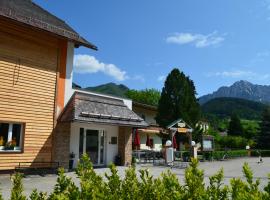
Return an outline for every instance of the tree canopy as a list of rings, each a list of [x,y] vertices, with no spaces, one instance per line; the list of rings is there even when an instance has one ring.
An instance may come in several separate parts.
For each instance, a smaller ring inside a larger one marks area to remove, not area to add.
[[[243,129],[240,118],[239,118],[237,114],[232,114],[231,119],[229,123],[228,132],[229,135],[237,136],[241,136],[243,133]]]
[[[270,149],[270,108],[268,107],[269,108],[265,109],[262,115],[262,120],[260,124],[260,131],[258,139],[258,147],[262,149]]]
[[[188,123],[194,126],[200,118],[200,107],[196,98],[196,90],[193,81],[188,78],[184,73],[179,71],[179,69],[175,68],[170,73],[167,77],[164,85],[158,105],[158,112],[156,118],[157,122],[160,126],[165,127],[175,120],[181,118]]]
[[[154,89],[145,89],[143,90],[130,90],[125,93],[126,96],[134,101],[141,103],[147,104],[150,105],[157,106],[160,98],[160,92],[158,90]]]

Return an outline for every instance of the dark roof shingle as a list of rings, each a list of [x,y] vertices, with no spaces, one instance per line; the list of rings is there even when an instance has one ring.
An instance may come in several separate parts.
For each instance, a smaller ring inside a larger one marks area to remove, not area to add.
[[[66,38],[72,41],[77,45],[81,46],[80,45],[97,50],[97,47],[83,38],[74,30],[67,24],[62,20],[48,12],[30,0],[0,0],[0,16],[1,16],[23,23],[52,33]]]
[[[63,112],[60,118],[60,122],[76,121],[94,123],[100,123],[105,124],[125,126],[140,127],[147,127],[148,125],[144,120],[131,110],[124,104],[123,100],[106,97],[98,96],[79,92],[75,92],[73,96]]]

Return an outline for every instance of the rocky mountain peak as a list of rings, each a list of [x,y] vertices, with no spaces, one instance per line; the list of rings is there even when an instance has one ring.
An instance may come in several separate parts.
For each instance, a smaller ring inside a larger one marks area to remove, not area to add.
[[[244,80],[240,80],[231,85],[232,86],[226,87],[224,86],[219,88],[219,89],[211,94],[205,95],[199,98],[200,103],[203,104],[207,102],[212,99],[222,97],[227,97],[240,98],[255,101],[266,103],[270,103],[270,86],[256,85]]]

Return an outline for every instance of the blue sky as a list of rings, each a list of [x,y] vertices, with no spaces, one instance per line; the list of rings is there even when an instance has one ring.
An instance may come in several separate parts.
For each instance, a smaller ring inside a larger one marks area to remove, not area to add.
[[[164,82],[164,77],[176,66],[194,81],[199,96],[211,92],[224,85],[229,85],[238,80],[247,80],[254,83],[268,85],[270,80],[270,0],[206,0],[202,1],[198,0],[128,0],[76,0],[55,1],[35,0],[42,7],[64,20],[85,38],[99,47],[98,52],[82,47],[75,50],[75,68],[74,81],[84,87],[97,85],[109,82],[122,83],[133,89],[155,88],[161,89]]]

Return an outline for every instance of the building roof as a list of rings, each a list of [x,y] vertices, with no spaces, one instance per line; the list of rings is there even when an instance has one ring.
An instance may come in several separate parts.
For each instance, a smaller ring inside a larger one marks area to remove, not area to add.
[[[150,105],[138,102],[133,101],[133,103],[132,101],[133,106],[142,108],[154,111],[157,111],[157,106]]]
[[[69,40],[74,42],[78,46],[84,46],[92,49],[97,50],[97,47],[83,38],[74,30],[67,24],[62,20],[53,15],[36,4],[30,0],[0,0],[0,16],[17,21],[18,22],[28,25],[32,27],[46,31],[68,39]]]
[[[65,122],[73,122],[73,121],[89,123],[97,123],[115,125],[123,126],[140,127],[146,127],[149,125],[145,121],[126,106],[122,100],[105,97],[79,92],[75,92],[71,99],[65,108],[58,121]]]

